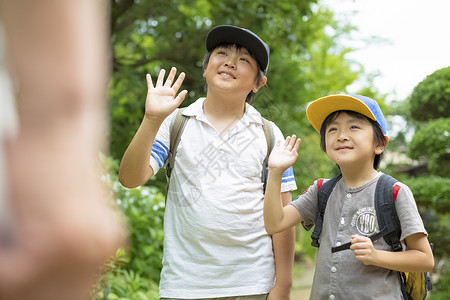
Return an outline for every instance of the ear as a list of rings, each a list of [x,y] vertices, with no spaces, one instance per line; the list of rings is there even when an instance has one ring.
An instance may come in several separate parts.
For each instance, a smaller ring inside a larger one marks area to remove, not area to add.
[[[379,155],[379,154],[383,153],[383,152],[389,141],[389,137],[386,135],[384,136],[385,140],[385,143],[381,145],[377,145],[377,147],[375,149],[375,154]]]
[[[255,84],[254,88],[251,90],[255,93],[263,86],[267,83],[267,78],[268,77],[264,76],[260,83],[258,84],[260,85],[256,84]]]

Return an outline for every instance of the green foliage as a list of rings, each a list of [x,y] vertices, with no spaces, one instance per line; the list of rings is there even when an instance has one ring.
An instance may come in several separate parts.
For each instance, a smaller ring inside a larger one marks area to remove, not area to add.
[[[448,267],[448,262],[447,260],[441,268],[441,273],[437,282],[433,284],[433,289],[430,294],[429,300],[447,300],[449,299],[450,291],[450,271]]]
[[[133,300],[137,299],[146,300],[155,300],[159,299],[158,294],[158,288],[156,283],[149,279],[141,276],[138,273],[131,269],[126,269],[129,262],[129,257],[124,249],[118,249],[114,257],[109,260],[104,266],[102,272],[104,274],[97,285],[94,289],[92,295],[92,300],[111,300],[115,299],[119,300]]]
[[[434,284],[430,299],[448,299],[450,276],[447,267],[449,260],[448,256],[450,241],[448,233],[450,229],[450,151],[450,116],[449,112],[450,106],[450,66],[436,71],[427,77],[415,87],[409,99],[407,106],[417,129],[412,140],[409,145],[409,153],[411,157],[427,163],[426,173],[414,178],[408,178],[403,180],[411,189],[420,208],[424,222],[429,234],[429,239],[434,245],[434,251],[436,266],[434,272],[438,274],[439,281]]]
[[[448,176],[450,172],[450,118],[442,118],[429,121],[428,123],[420,127],[416,132],[410,144],[410,154],[413,159],[427,159],[429,163],[428,166],[430,171],[434,174],[444,176]]]
[[[163,228],[164,206],[164,195],[153,187],[141,187],[134,189],[129,189],[123,188],[117,181],[114,186],[119,203],[128,219],[130,226],[130,238],[131,246],[129,250],[130,262],[128,267],[143,276],[149,278],[156,282],[159,282],[159,276],[162,266],[163,236],[164,238]]]
[[[450,210],[450,178],[446,177],[429,176],[425,176],[405,178],[401,181],[410,187],[422,216],[424,223],[429,234],[429,241],[434,243],[434,253],[437,258],[445,257],[448,250],[448,245],[450,245],[450,237],[448,233],[450,229],[450,216],[448,213]]]
[[[424,121],[439,118],[450,118],[450,66],[438,70],[429,75],[414,88],[409,100],[411,107],[411,114],[413,119],[419,121]]]
[[[425,176],[421,176],[419,177],[410,177],[406,179],[402,180],[405,184],[409,186],[414,195],[416,202],[419,206],[422,206],[435,209],[435,210],[443,212],[450,212],[450,177]]]
[[[141,276],[133,270],[120,269],[113,274],[115,275],[109,274],[108,278],[109,280],[107,286],[96,294],[94,300],[158,300],[159,298],[157,284],[147,278]]]
[[[129,242],[129,249],[119,249],[114,257],[105,264],[102,271],[103,275],[93,292],[93,300],[113,299],[132,300],[138,299],[147,300],[158,299],[158,284],[162,265],[163,243],[164,234],[163,229],[163,220],[165,204],[165,197],[156,187],[141,187],[134,189],[128,189],[121,186],[117,179],[118,161],[110,157],[100,156],[105,170],[104,180],[110,187],[116,200],[128,222]]]

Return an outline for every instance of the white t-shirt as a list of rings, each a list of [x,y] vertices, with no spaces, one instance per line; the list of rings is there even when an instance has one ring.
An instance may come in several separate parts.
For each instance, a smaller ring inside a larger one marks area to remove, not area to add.
[[[263,218],[263,183],[261,179],[263,164],[267,150],[267,143],[262,127],[261,115],[251,105],[247,104],[244,116],[222,137],[217,133],[204,114],[202,109],[205,98],[201,98],[184,110],[183,114],[190,116],[180,140],[170,181],[165,214],[164,227],[165,233],[163,267],[160,284],[160,297],[169,298],[208,298],[269,293],[274,284],[275,271],[271,237],[265,232]],[[155,173],[166,164],[168,150],[171,119],[175,116],[176,111],[164,121],[156,137],[150,163]],[[292,167],[283,174],[282,192],[296,190]],[[284,138],[281,131],[272,123],[276,141]]]

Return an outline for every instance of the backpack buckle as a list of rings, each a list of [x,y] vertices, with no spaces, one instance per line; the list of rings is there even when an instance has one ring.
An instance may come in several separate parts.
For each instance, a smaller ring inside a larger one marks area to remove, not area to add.
[[[402,246],[400,242],[396,243],[394,243],[392,247],[393,247],[394,252],[401,251],[402,251]]]

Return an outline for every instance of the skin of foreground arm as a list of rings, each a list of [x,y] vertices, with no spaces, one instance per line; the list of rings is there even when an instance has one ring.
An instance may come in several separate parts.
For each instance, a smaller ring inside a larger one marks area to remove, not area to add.
[[[80,0],[5,1],[0,1],[0,18],[5,28],[6,56],[11,78],[16,85],[19,126],[18,136],[2,142],[6,152],[9,200],[13,222],[9,241],[0,245],[0,299],[67,299],[71,300],[90,299],[90,290],[99,273],[99,269],[109,255],[113,255],[119,247],[124,245],[125,235],[124,227],[110,197],[110,193],[100,180],[102,171],[98,158],[99,151],[105,148],[106,112],[106,86],[108,74],[107,14],[102,1]]]
[[[146,101],[144,118],[139,128],[123,156],[120,166],[119,173],[119,180],[125,187],[132,188],[142,185],[155,174],[149,163],[152,146],[156,135],[164,119],[172,113],[181,104],[187,93],[186,89],[176,95],[185,77],[185,73],[181,73],[175,82],[176,68],[172,68],[165,82],[164,81],[165,70],[163,68],[160,72],[154,87],[150,74],[146,75],[148,91]]]

